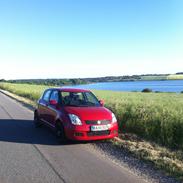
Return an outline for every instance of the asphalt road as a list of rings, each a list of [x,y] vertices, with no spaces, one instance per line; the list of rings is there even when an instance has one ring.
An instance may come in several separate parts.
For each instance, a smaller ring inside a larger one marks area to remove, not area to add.
[[[58,144],[56,137],[50,129],[44,127],[37,129],[34,126],[32,121],[33,117],[33,112],[29,110],[19,103],[1,93],[0,94],[0,183],[59,183],[65,182],[70,183],[134,183],[136,182],[143,183],[144,181],[127,170],[119,167],[111,161],[100,156],[100,152],[95,152],[90,149],[86,143],[80,143]]]

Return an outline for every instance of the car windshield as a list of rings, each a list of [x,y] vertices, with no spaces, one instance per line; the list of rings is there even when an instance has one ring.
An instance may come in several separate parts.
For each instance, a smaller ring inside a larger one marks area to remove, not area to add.
[[[61,92],[62,102],[63,105],[66,106],[83,107],[88,107],[93,106],[97,107],[101,105],[100,104],[98,100],[93,93],[89,92]]]

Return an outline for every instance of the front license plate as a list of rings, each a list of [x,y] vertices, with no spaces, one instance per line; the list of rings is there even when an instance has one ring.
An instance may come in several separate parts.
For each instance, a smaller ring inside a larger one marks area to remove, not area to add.
[[[96,126],[91,126],[91,131],[104,131],[109,129],[108,125],[100,125]]]

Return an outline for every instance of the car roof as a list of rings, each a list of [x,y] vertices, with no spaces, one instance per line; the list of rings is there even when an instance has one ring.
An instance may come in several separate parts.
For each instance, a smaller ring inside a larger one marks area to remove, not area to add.
[[[54,89],[58,90],[62,92],[90,92],[90,90],[83,89],[73,88],[51,88],[49,89]]]

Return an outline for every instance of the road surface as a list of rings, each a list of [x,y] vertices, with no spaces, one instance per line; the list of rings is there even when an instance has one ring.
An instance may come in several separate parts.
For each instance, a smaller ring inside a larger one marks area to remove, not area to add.
[[[0,183],[60,183],[64,182],[69,183],[137,183],[135,182],[143,183],[145,181],[123,168],[119,167],[108,159],[104,159],[99,153],[90,150],[87,144],[81,143],[58,144],[56,137],[50,129],[43,127],[38,129],[34,128],[33,121],[33,112],[27,109],[21,104],[1,93],[0,94]]]

